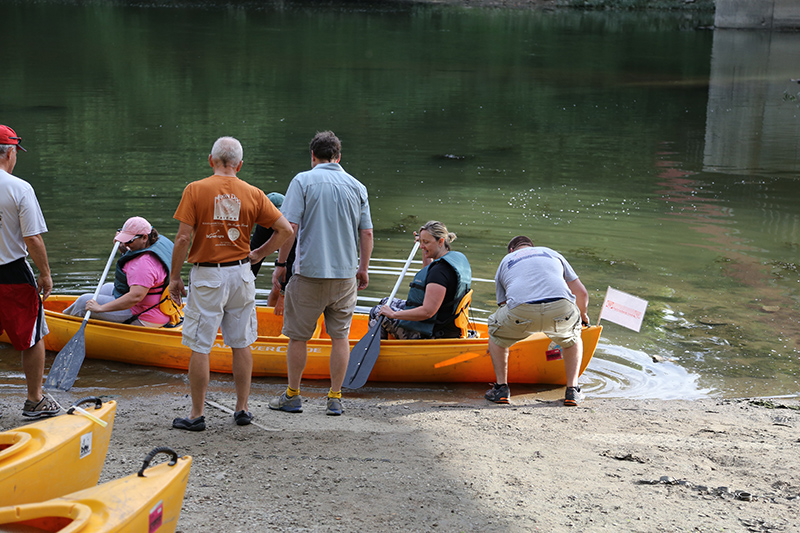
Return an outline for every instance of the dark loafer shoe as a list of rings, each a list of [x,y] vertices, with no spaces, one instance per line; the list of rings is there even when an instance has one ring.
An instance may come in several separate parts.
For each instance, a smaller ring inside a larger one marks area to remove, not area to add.
[[[206,428],[205,419],[203,415],[194,419],[184,418],[175,418],[172,424],[173,428],[185,430],[190,431],[204,431]]]
[[[253,417],[251,413],[244,410],[235,412],[234,417],[236,424],[240,426],[243,426],[251,424]]]

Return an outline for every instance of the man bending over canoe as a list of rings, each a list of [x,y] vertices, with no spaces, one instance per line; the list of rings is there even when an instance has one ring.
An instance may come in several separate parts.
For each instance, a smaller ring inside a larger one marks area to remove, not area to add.
[[[205,430],[204,405],[209,379],[209,356],[220,328],[224,341],[232,350],[232,367],[237,397],[234,419],[238,425],[249,425],[253,419],[248,407],[252,369],[252,355],[250,346],[257,339],[257,322],[255,302],[255,278],[250,265],[278,249],[292,234],[292,227],[262,191],[236,177],[243,165],[243,150],[239,141],[231,137],[221,137],[213,145],[209,159],[214,175],[187,185],[174,216],[180,223],[174,247],[169,293],[178,304],[186,292],[180,271],[188,252],[188,259],[192,264],[189,296],[185,309],[182,343],[193,350],[188,370],[193,407],[188,418],[174,418],[173,427],[191,431]],[[254,223],[273,228],[274,234],[259,248],[250,252],[249,240]]]
[[[543,332],[553,341],[561,345],[567,380],[564,405],[575,406],[582,400],[578,379],[582,357],[581,324],[589,325],[589,318],[587,314],[588,292],[570,265],[562,255],[552,249],[534,245],[531,239],[525,236],[516,236],[507,245],[508,253],[501,262],[495,277],[497,302],[500,308],[488,318],[489,349],[497,381],[485,395],[486,399],[497,403],[508,404],[510,396],[507,378],[509,347],[533,333]]]

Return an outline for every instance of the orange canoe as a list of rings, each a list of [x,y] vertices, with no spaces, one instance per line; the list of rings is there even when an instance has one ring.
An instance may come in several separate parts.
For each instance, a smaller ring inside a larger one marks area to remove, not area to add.
[[[380,355],[370,376],[370,381],[397,382],[495,382],[491,360],[487,352],[488,338],[486,324],[471,325],[479,334],[478,338],[423,340],[386,340],[381,342]],[[126,363],[187,370],[191,351],[181,344],[181,329],[150,328],[112,323],[90,319],[85,330],[86,357]],[[508,372],[510,382],[516,383],[565,385],[566,379],[560,348],[550,348],[551,341],[543,334],[533,334],[510,349]],[[281,335],[282,317],[273,315],[272,307],[257,307],[259,338],[252,346],[254,376],[285,377],[288,339]],[[83,318],[64,315],[62,311],[74,300],[75,296],[53,295],[45,302],[47,322],[50,332],[45,339],[47,350],[59,352],[80,327]],[[331,343],[320,320],[318,330],[308,344],[308,359],[304,374],[305,379],[329,379],[329,359]],[[231,373],[231,353],[220,335],[210,354],[210,367],[212,372]],[[581,374],[593,356],[602,330],[602,326],[590,326],[582,330],[584,352],[581,368]],[[353,319],[350,335],[351,349],[368,330],[368,315],[356,314]]]

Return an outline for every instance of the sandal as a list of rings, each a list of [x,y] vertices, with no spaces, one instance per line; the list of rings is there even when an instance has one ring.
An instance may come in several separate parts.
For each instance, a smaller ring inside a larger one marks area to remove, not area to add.
[[[184,418],[175,418],[172,424],[173,428],[186,430],[191,431],[204,431],[206,428],[205,420],[204,416],[200,416],[194,419]]]

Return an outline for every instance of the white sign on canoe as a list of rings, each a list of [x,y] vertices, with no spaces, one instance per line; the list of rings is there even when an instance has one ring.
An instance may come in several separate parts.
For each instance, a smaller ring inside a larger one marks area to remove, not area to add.
[[[639,333],[648,302],[648,301],[618,290],[614,289],[609,286],[607,292],[600,314],[598,321],[604,319],[633,330]]]

